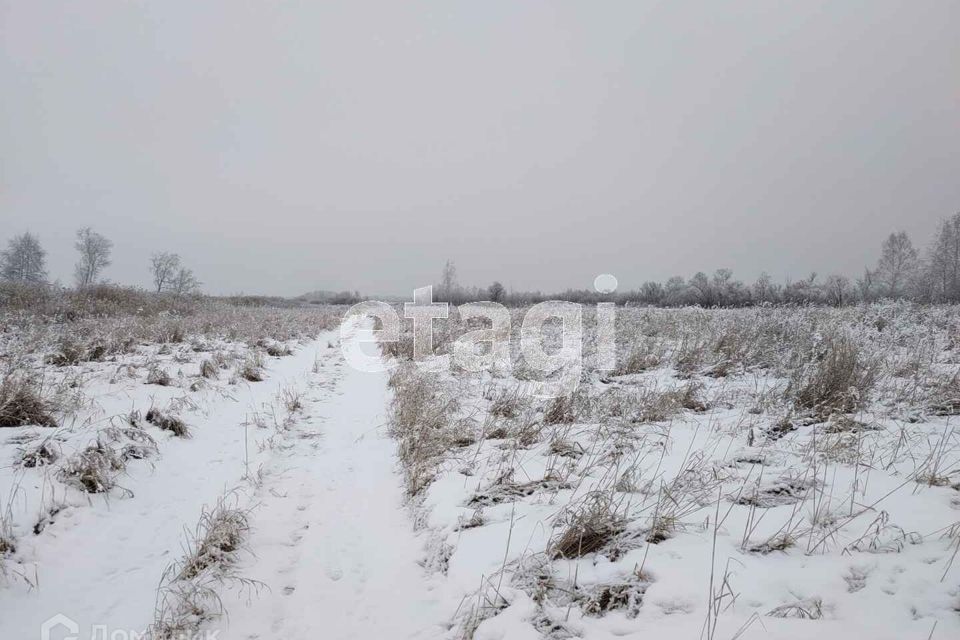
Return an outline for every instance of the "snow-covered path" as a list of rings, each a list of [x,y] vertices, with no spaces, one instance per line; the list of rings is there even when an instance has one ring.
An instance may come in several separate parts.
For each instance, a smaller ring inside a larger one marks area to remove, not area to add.
[[[0,581],[0,638],[36,638],[43,622],[56,614],[64,614],[78,625],[77,637],[91,638],[98,626],[128,637],[144,631],[153,619],[159,581],[168,565],[180,559],[204,507],[214,505],[225,492],[246,487],[243,478],[247,466],[254,470],[275,456],[260,444],[273,431],[250,424],[257,413],[275,415],[276,395],[284,389],[297,389],[331,376],[310,374],[315,361],[332,361],[340,354],[329,346],[336,338],[336,332],[324,332],[318,339],[302,345],[292,357],[274,358],[267,365],[268,379],[254,384],[241,382],[221,392],[202,392],[191,397],[197,409],[183,414],[191,429],[190,439],[177,438],[154,429],[162,454],[150,460],[131,462],[119,481],[131,494],[67,494],[61,484],[46,475],[46,468],[25,470],[8,491],[5,477],[0,479],[0,490],[26,496],[45,495],[52,501],[72,500],[44,530],[42,535],[21,534],[18,552],[27,578]],[[184,396],[184,389],[151,386],[136,381],[96,397],[103,416],[95,426],[110,424],[110,416],[123,416],[134,407],[146,411],[160,394]],[[30,522],[42,508],[38,499],[22,498],[16,501],[16,515]],[[95,440],[98,432],[93,428],[78,435],[79,441]]]
[[[443,635],[442,622],[450,617],[440,581],[430,578],[417,561],[423,554],[423,541],[415,535],[405,507],[394,456],[395,444],[384,431],[388,373],[366,373],[352,369],[337,352],[324,367],[335,372],[336,384],[331,388],[312,387],[308,393],[308,416],[292,428],[286,450],[279,452],[258,493],[259,505],[252,515],[249,548],[253,555],[237,566],[239,575],[265,583],[256,595],[245,590],[223,599],[228,615],[218,623],[219,637],[230,640],[281,638],[285,640],[434,638]],[[351,338],[370,338],[368,330],[356,329]]]

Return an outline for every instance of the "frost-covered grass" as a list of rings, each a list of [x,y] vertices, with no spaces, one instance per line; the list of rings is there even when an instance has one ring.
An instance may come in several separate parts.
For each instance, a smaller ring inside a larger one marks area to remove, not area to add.
[[[227,575],[227,561],[240,545],[245,528],[242,510],[204,507],[235,486],[253,484],[282,426],[299,407],[299,386],[321,351],[329,351],[330,330],[338,325],[344,309],[330,307],[286,308],[236,305],[219,299],[176,300],[108,288],[79,301],[75,292],[14,304],[0,294],[0,490],[0,609],[18,611],[16,616],[3,616],[0,635],[21,638],[36,634],[42,620],[59,611],[73,617],[84,625],[103,624],[139,632],[146,628],[162,572],[175,561],[186,531],[194,531],[174,579],[163,581],[166,613],[154,620],[170,633],[198,619],[185,620],[187,602],[206,603],[209,619],[216,615],[214,586]],[[123,604],[107,601],[122,593]]]
[[[593,316],[585,313],[585,365],[578,388],[557,398],[535,398],[525,381],[538,378],[515,355],[513,371],[425,373],[406,363],[394,372],[393,426],[418,523],[429,532],[425,563],[472,597],[457,612],[452,638],[616,637],[769,637],[955,637],[960,626],[960,436],[960,307],[885,304],[850,308],[706,310],[617,309],[617,367],[611,371],[595,370]],[[435,351],[443,355],[466,328],[452,320],[440,329]],[[409,359],[411,339],[409,333],[383,350],[388,357]]]
[[[99,316],[44,311],[26,304],[3,315],[0,337],[0,397],[13,425],[0,427],[0,605],[16,614],[0,617],[0,634],[27,638],[50,613],[63,610],[83,623],[151,631],[157,639],[229,626],[225,610],[247,625],[232,635],[315,628],[307,614],[337,619],[336,631],[398,629],[449,638],[778,637],[953,638],[960,629],[960,432],[960,308],[901,304],[837,309],[617,310],[617,364],[612,370],[597,370],[593,313],[585,312],[585,365],[545,376],[525,363],[514,340],[512,367],[479,373],[432,371],[408,361],[413,347],[409,332],[382,350],[397,365],[389,375],[354,372],[335,347],[334,328],[340,309],[237,307],[222,301],[161,301],[119,296]],[[436,353],[447,354],[465,330],[453,321],[437,323]],[[580,380],[557,397],[537,397],[533,381]],[[556,325],[547,324],[549,349],[557,345]],[[404,533],[403,499],[414,515]],[[516,331],[524,310],[513,312]]]

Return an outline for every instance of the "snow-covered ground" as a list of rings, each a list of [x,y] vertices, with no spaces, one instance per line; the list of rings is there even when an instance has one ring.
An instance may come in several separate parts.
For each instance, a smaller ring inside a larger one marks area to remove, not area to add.
[[[230,340],[145,344],[115,358],[49,370],[60,393],[77,388],[60,427],[23,426],[0,431],[3,531],[16,548],[5,551],[0,589],[0,638],[37,638],[42,622],[59,613],[77,622],[83,639],[100,626],[108,634],[152,630],[159,639],[185,628],[228,639],[402,638],[475,640],[647,638],[653,633],[682,638],[956,638],[960,632],[960,434],[955,426],[960,407],[955,309],[880,308],[845,312],[622,312],[619,371],[584,370],[579,388],[552,401],[527,394],[530,371],[515,362],[512,371],[434,372],[397,358],[392,372],[366,373],[350,367],[339,348],[340,336],[370,348],[372,323],[355,318],[314,338],[254,345]],[[91,447],[121,464],[95,477],[116,485],[100,487],[67,470]],[[151,407],[182,419],[189,432],[177,434],[146,414]],[[858,354],[843,367],[830,364],[846,346],[837,336],[852,340]],[[845,377],[839,396],[830,396],[821,374]],[[245,380],[246,365],[261,365],[262,381]],[[805,409],[806,392],[819,394],[820,404]],[[201,367],[219,361],[216,373]]]
[[[6,559],[4,584],[0,593],[0,638],[36,638],[43,621],[60,613],[79,623],[81,637],[89,637],[96,625],[121,632],[143,632],[153,621],[159,583],[166,568],[183,556],[193,538],[202,511],[223,499],[244,509],[254,506],[249,497],[280,448],[286,430],[301,419],[302,410],[288,405],[290,398],[332,387],[337,381],[338,332],[328,331],[305,343],[291,342],[292,356],[265,358],[262,381],[251,382],[226,372],[204,380],[199,374],[199,364],[207,354],[190,350],[162,355],[154,349],[111,363],[86,363],[74,374],[82,377],[85,400],[70,423],[59,428],[16,427],[2,430],[0,483],[17,550]],[[64,467],[83,449],[98,442],[125,463],[114,475],[117,486],[105,492],[86,493],[61,474]],[[145,416],[151,406],[182,418],[190,433],[181,438],[148,422]],[[166,386],[145,383],[143,367],[127,375],[125,366],[143,359],[168,372],[172,381]],[[21,455],[49,442],[57,459],[41,466],[25,467]],[[123,456],[126,446],[144,442],[143,458]],[[246,345],[233,345],[243,353]]]
[[[960,396],[956,383],[956,310],[884,306],[846,311],[621,311],[619,372],[592,370],[588,360],[578,389],[555,400],[538,399],[527,392],[529,373],[522,368],[473,374],[455,370],[432,374],[411,363],[393,378],[403,403],[394,407],[393,422],[406,450],[407,485],[434,554],[429,566],[439,567],[451,590],[474,594],[456,616],[453,636],[481,640],[509,638],[644,638],[653,633],[682,638],[956,638],[960,632],[960,434],[956,427]]]
[[[235,600],[225,603],[230,617],[222,619],[220,638],[276,638],[306,640],[321,637],[344,639],[403,638],[433,638],[442,635],[441,624],[449,618],[449,597],[440,578],[428,575],[417,562],[423,555],[423,542],[414,532],[396,470],[394,444],[385,430],[386,373],[365,373],[347,366],[338,354],[322,371],[333,374],[333,385],[322,378],[306,393],[309,416],[298,421],[289,431],[287,441],[265,470],[265,478],[257,493],[249,548],[255,552],[238,566],[240,574],[263,583],[264,588],[252,599],[246,591],[237,591]],[[348,331],[348,339],[370,340],[370,330]]]

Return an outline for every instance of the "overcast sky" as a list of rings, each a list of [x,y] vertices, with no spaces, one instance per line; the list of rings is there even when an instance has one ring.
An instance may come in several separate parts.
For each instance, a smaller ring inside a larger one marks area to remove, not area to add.
[[[72,234],[87,224],[115,240],[114,262],[104,276],[122,283],[148,284],[148,256],[159,249],[179,252],[211,292],[297,294],[318,288],[399,294],[438,280],[444,260],[454,258],[462,282],[550,290],[590,286],[595,275],[610,271],[624,287],[725,266],[747,281],[766,270],[777,279],[835,272],[855,275],[875,260],[884,235],[902,228],[924,247],[939,219],[960,211],[960,3],[955,0],[789,2],[449,2],[257,2],[0,0],[0,241],[27,230],[38,233],[49,254],[50,276],[69,282],[74,256]]]

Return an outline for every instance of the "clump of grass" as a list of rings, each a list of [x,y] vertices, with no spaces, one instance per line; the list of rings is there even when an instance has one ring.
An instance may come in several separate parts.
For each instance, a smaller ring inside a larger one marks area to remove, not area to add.
[[[302,392],[292,386],[288,386],[281,389],[277,396],[279,400],[285,408],[287,412],[291,414],[302,409],[303,405]]]
[[[947,416],[960,415],[960,376],[954,375],[948,379],[937,384],[929,391],[928,410],[932,415],[939,416]]]
[[[214,587],[217,582],[215,578],[201,583],[194,581],[175,581],[162,587],[159,592],[154,621],[149,627],[146,637],[150,640],[179,640],[196,637],[202,625],[218,618],[223,612],[223,605]]]
[[[630,375],[641,373],[656,368],[662,363],[663,357],[662,349],[657,349],[650,339],[639,343],[633,346],[625,358],[617,363],[617,367],[611,375],[618,376]]]
[[[211,359],[204,359],[200,365],[200,375],[206,379],[216,379],[218,376],[217,367]]]
[[[183,563],[177,576],[177,580],[189,580],[212,568],[224,569],[233,562],[245,536],[249,530],[247,512],[234,508],[228,508],[222,501],[212,510],[203,510],[197,529],[195,546]]]
[[[161,386],[170,386],[172,383],[172,378],[164,369],[155,366],[150,369],[147,376],[146,383]]]
[[[51,365],[60,367],[76,365],[88,359],[86,355],[86,346],[80,341],[70,334],[63,334],[58,340],[57,351],[48,355],[45,359],[46,363]]]
[[[700,385],[692,382],[675,389],[665,391],[647,390],[641,393],[636,399],[636,412],[635,419],[641,422],[660,422],[665,421],[683,410],[690,410],[700,412],[707,410],[707,406],[700,398]]]
[[[787,478],[782,478],[762,488],[754,487],[747,491],[742,492],[735,500],[737,504],[765,509],[792,504],[803,501],[812,487],[811,483]]]
[[[771,617],[805,619],[815,620],[823,617],[823,604],[821,598],[811,598],[811,599],[783,605],[777,607],[765,614]]]
[[[174,415],[162,412],[161,410],[152,407],[147,413],[145,418],[147,422],[154,425],[163,430],[171,432],[177,437],[186,438],[190,437],[189,429],[182,419]]]
[[[549,472],[543,478],[522,483],[518,483],[513,480],[513,468],[502,473],[485,489],[472,496],[466,504],[470,507],[477,508],[515,501],[533,495],[538,492],[555,492],[561,489],[567,489],[571,486],[555,475]]]
[[[259,382],[264,380],[262,368],[263,364],[262,357],[257,353],[244,360],[239,366],[238,373],[241,378],[250,382]]]
[[[573,394],[568,394],[555,397],[550,401],[544,414],[544,424],[569,424],[575,422],[577,417],[577,410]]]
[[[766,555],[775,552],[785,552],[796,545],[796,539],[788,533],[779,533],[772,536],[765,541],[748,546],[747,550],[752,553]]]
[[[516,417],[520,412],[522,403],[517,389],[513,391],[503,391],[496,396],[491,403],[489,413],[494,416],[507,419]]]
[[[3,556],[15,553],[16,549],[16,542],[9,519],[4,513],[0,513],[0,563],[2,560]]]
[[[578,558],[601,550],[625,530],[626,520],[618,511],[618,507],[608,492],[594,492],[586,497],[582,504],[568,513],[563,531],[549,545],[549,556],[553,559],[565,558],[570,559]]]
[[[292,355],[293,353],[289,346],[276,343],[269,343],[265,349],[267,354],[273,357],[283,357]]]
[[[601,616],[613,610],[622,610],[628,618],[634,618],[639,615],[644,595],[653,580],[639,572],[626,581],[609,584],[596,585],[585,594],[582,601],[581,608],[586,615]]]
[[[394,371],[389,381],[394,393],[391,403],[390,428],[392,436],[398,440],[398,456],[404,469],[406,490],[409,496],[415,496],[428,486],[433,479],[438,462],[460,436],[452,420],[457,404],[454,398],[443,393],[438,381],[428,373],[420,371],[410,364],[405,364]]]
[[[876,380],[876,365],[868,360],[856,343],[848,336],[839,334],[829,337],[813,354],[812,363],[798,367],[795,371],[788,387],[788,394],[792,394],[794,406],[798,409],[811,411],[823,417],[836,413],[849,413],[863,407]]]
[[[232,570],[249,530],[248,515],[246,511],[228,505],[225,498],[221,498],[213,509],[204,508],[194,534],[188,543],[187,554],[181,561],[171,564],[164,573],[158,593],[154,621],[147,632],[150,640],[176,640],[196,636],[202,625],[223,615],[223,606],[216,588],[227,581],[240,584],[242,588],[259,589],[263,584],[234,575]]]
[[[566,458],[574,460],[578,459],[583,455],[585,451],[582,445],[578,442],[568,440],[561,436],[552,438],[549,444],[548,451],[549,455]]]
[[[115,443],[124,443],[120,451],[121,460],[127,461],[133,459],[139,460],[148,458],[157,453],[158,449],[155,440],[145,431],[139,427],[139,412],[132,412],[128,417],[125,425],[108,427],[101,432],[102,436],[108,437]]]
[[[482,507],[478,507],[469,517],[462,515],[458,517],[458,523],[453,530],[457,531],[462,531],[480,527],[486,524],[486,519],[483,513]]]
[[[97,443],[88,447],[66,460],[58,474],[61,481],[87,493],[95,494],[108,492],[116,486],[116,476],[125,469],[125,464],[122,458],[108,445],[99,439]]]
[[[16,427],[30,425],[53,427],[57,425],[50,411],[49,403],[42,398],[38,385],[29,376],[10,374],[6,375],[0,383],[0,427]]]
[[[60,457],[60,450],[52,440],[47,439],[35,446],[22,451],[20,455],[20,463],[23,467],[30,468],[40,467],[49,465],[57,461]]]

